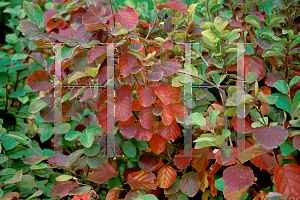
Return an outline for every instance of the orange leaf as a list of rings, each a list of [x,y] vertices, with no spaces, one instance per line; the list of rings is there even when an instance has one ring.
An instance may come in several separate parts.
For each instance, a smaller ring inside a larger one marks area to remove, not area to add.
[[[192,154],[191,150],[182,150],[179,154],[174,156],[174,162],[177,167],[181,169],[185,169],[188,165],[189,167],[190,162],[192,159]]]
[[[289,163],[291,164],[286,164],[282,167],[281,165],[277,164],[275,164],[274,180],[275,187],[276,185],[276,192],[283,194],[283,195],[287,195],[287,198],[292,199],[300,199],[300,166],[299,166],[294,163]]]
[[[143,170],[141,170],[137,172],[133,172],[129,174],[127,179],[128,179],[127,183],[129,184],[132,189],[137,190],[141,189],[142,190],[147,190],[156,189],[157,185],[157,183],[155,180],[155,175],[151,172],[147,172]]]
[[[166,140],[161,136],[157,134],[154,134],[150,140],[150,147],[152,151],[156,154],[159,154],[165,150],[166,146]]]
[[[193,149],[192,152],[192,159],[191,163],[192,167],[194,167],[197,171],[201,171],[206,169],[209,164],[210,161],[207,158],[208,154],[212,151],[211,150],[210,148],[203,148],[201,149]]]
[[[164,105],[162,104],[160,105],[163,109],[163,111],[161,115],[162,121],[164,125],[170,125],[174,120],[175,122],[174,118],[175,118],[173,109],[172,108],[170,105]]]
[[[170,104],[170,94],[171,96],[170,90],[168,86],[168,85],[161,84],[157,83],[153,83],[151,86],[154,90],[159,99],[163,102],[163,104],[167,105]]]
[[[233,192],[228,189],[228,187],[225,187],[224,192],[223,190],[224,197],[228,200],[240,200],[246,193],[249,187],[249,186],[245,188],[237,191],[233,191]]]
[[[115,187],[116,188],[112,188],[107,194],[105,198],[105,200],[118,200],[119,195],[120,191],[119,188]]]
[[[173,122],[169,125],[164,125],[161,120],[158,126],[158,134],[162,136],[164,138],[168,140],[172,140],[176,139],[179,135],[181,131],[181,130],[178,125],[176,121],[177,120],[173,120]]]
[[[173,167],[169,166],[164,166],[159,170],[157,175],[158,187],[163,188],[169,188],[173,183],[174,182],[177,175],[177,173],[175,169]]]

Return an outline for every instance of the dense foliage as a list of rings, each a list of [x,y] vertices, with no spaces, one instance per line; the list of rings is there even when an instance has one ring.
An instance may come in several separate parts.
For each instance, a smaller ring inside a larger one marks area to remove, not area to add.
[[[11,17],[6,24],[12,31],[5,36],[6,45],[1,46],[0,65],[0,199],[67,199],[146,200],[181,199],[300,199],[300,89],[300,31],[299,0],[201,0],[190,3],[173,0],[166,1],[154,0],[149,7],[147,2],[141,2],[134,8],[124,4],[117,5],[114,0],[72,0],[53,0],[53,2],[37,1],[10,6],[8,2],[0,2],[0,9]]]

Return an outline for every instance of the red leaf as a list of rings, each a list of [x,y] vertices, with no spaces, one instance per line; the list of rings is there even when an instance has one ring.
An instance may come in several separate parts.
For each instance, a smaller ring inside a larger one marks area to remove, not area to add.
[[[89,50],[88,55],[88,59],[87,57],[88,63],[90,63],[94,62],[94,60],[98,57],[102,56],[105,52],[106,53],[107,50],[105,46],[102,46],[96,45],[91,49]]]
[[[281,143],[287,139],[287,134],[285,130],[282,126],[278,125],[276,126],[271,127],[267,126],[264,126],[256,128],[253,131],[253,138],[257,141],[264,147],[268,149],[271,149],[276,147],[281,144]]]
[[[53,189],[51,195],[51,197],[57,196],[62,197],[67,196],[70,190],[74,188],[77,188],[79,186],[76,182],[70,181],[65,181],[61,182],[58,182]]]
[[[153,71],[159,72],[163,72],[164,77],[165,76],[169,76],[174,74],[181,69],[181,65],[180,64],[177,60],[173,59],[165,62],[163,62],[158,65],[155,65],[151,67],[155,70]]]
[[[181,103],[173,103],[172,105],[171,103],[171,107],[175,114],[175,115],[179,116],[187,114],[185,111],[185,106]]]
[[[93,181],[93,182],[101,184],[105,182],[109,179],[118,175],[116,172],[116,166],[113,166],[110,162],[106,162],[99,167],[95,169],[90,169],[89,173],[88,174],[87,179]]]
[[[249,72],[254,72],[258,74],[258,81],[262,79],[265,76],[266,72],[266,67],[264,61],[261,57],[251,57],[250,55],[246,55],[244,56],[245,70],[245,75]],[[241,59],[237,62],[241,62],[243,60]],[[242,68],[241,70],[243,70]]]
[[[73,199],[71,200],[91,200],[92,195],[93,196],[97,196],[99,198],[95,191],[94,190],[90,190],[89,192],[84,194],[80,194],[74,195]]]
[[[118,200],[119,195],[120,191],[120,189],[116,187],[114,188],[112,188],[107,194],[105,198],[105,200]]]
[[[121,71],[121,73],[124,77],[128,76],[134,66],[135,67],[137,64],[137,58],[134,56],[130,56],[125,54],[121,54],[118,59],[119,63],[119,67]]]
[[[189,172],[189,173],[183,175],[180,181],[180,188],[183,193],[190,197],[194,197],[197,193],[200,187],[200,182],[199,175],[197,173],[193,172]]]
[[[159,6],[156,6],[157,9],[166,8],[168,8],[179,11],[185,14],[186,15],[188,10],[187,5],[188,4],[180,2],[173,0],[168,1],[167,3],[158,5]]]
[[[223,166],[227,166],[232,165],[236,163],[236,159],[237,158],[233,157],[228,161],[225,163],[224,164],[221,156],[221,150],[220,150],[215,154],[215,158],[218,163]]]
[[[138,20],[142,25],[145,29],[146,28],[153,26],[151,25],[153,24],[145,22],[141,20]],[[154,24],[154,27],[158,25],[158,20],[157,18]]]
[[[166,140],[164,138],[157,134],[154,134],[150,140],[150,147],[152,151],[156,154],[159,154],[165,150],[166,146]]]
[[[133,138],[135,136],[137,129],[135,125],[123,125],[120,129],[120,133],[127,139]]]
[[[164,125],[170,125],[174,120],[175,122],[174,118],[175,118],[173,109],[172,108],[170,105],[160,105],[163,109],[163,111],[161,115],[162,121]]]
[[[294,137],[293,140],[293,147],[299,149],[300,151],[300,136],[298,135]]]
[[[136,133],[135,138],[136,139],[140,141],[149,141],[151,138],[153,134],[153,128],[147,129],[146,129],[143,127],[141,127],[143,126],[139,123],[136,124],[137,129]]]
[[[156,83],[154,83],[150,86],[154,89],[155,93],[158,97],[163,103],[165,105],[171,104],[170,103],[171,98],[170,95],[171,95],[170,90],[168,85]]]
[[[128,179],[127,183],[129,184],[132,189],[136,190],[140,189],[143,190],[147,190],[156,189],[157,185],[157,183],[155,180],[155,175],[151,172],[147,172],[143,170],[141,170],[137,172],[133,172],[128,175]]]
[[[176,139],[179,135],[181,131],[181,130],[178,125],[176,121],[177,120],[173,120],[173,122],[169,125],[165,125],[161,122],[159,123],[158,128],[158,134],[162,136],[164,138],[168,140],[172,140]]]
[[[177,174],[177,172],[173,167],[169,166],[163,166],[158,172],[157,177],[158,187],[163,188],[168,188],[172,185],[176,178]]]
[[[140,121],[143,127],[147,129],[149,129],[153,126],[155,122],[155,118],[152,112],[152,107],[150,106],[145,108],[140,112]]]
[[[152,87],[143,85],[139,85],[137,89],[136,90],[137,96],[142,106],[147,107],[151,105],[155,100],[156,99],[154,89]]]
[[[43,91],[48,92],[46,91],[50,91],[54,86],[54,83],[50,82],[50,76],[44,69],[40,69],[32,72],[32,74],[28,77],[27,82],[27,83],[34,92]]]
[[[172,86],[169,85],[170,93],[171,101],[170,99],[171,104],[178,103],[180,99],[180,96],[178,90]]]
[[[170,50],[173,48],[173,44],[172,40],[168,40],[164,42],[162,46],[164,48]]]
[[[22,20],[17,28],[19,30],[29,39],[34,40],[38,40],[42,39],[44,35],[43,32],[34,22],[30,21],[26,21]]]
[[[59,10],[55,9],[50,9],[52,10],[48,10],[45,12],[44,12],[43,16],[44,14],[43,22],[45,25],[49,22],[54,15],[60,12]]]
[[[145,108],[141,105],[139,100],[138,99],[134,99],[132,102],[132,110],[135,111],[142,111],[142,109]]]
[[[102,28],[105,28],[105,26],[103,22],[99,19],[100,18],[96,16],[92,13],[85,13],[87,14],[83,15],[82,20],[82,24],[85,25],[85,31],[88,32],[94,31]]]
[[[156,156],[152,153],[150,153],[144,152],[139,159],[138,163],[141,169],[145,170],[145,171],[149,172],[153,170],[159,165],[160,161],[160,157]]]
[[[265,82],[267,86],[268,84],[268,86],[273,87],[274,83],[278,81],[279,80],[283,80],[284,78],[283,73],[282,75],[279,71],[273,70],[275,71],[272,71],[268,73],[267,74],[265,78]]]
[[[252,120],[247,116],[243,119],[241,118],[233,117],[231,121],[233,126],[234,126],[235,130],[236,130],[240,132],[247,133],[251,133],[253,129],[251,126],[252,122]],[[240,129],[242,128],[241,126],[241,122],[242,124],[244,120],[245,121],[244,124],[245,122],[244,130]],[[239,130],[238,129],[239,127]]]
[[[229,191],[236,191],[241,190],[247,187],[252,185],[254,181],[254,175],[252,169],[248,166],[244,166],[240,164],[236,164],[238,165],[231,166],[225,169],[223,173],[223,177],[225,185],[227,186]]]
[[[155,50],[156,54],[157,54],[160,49],[160,46],[155,45],[149,48],[149,54],[152,54]]]
[[[174,162],[177,167],[181,169],[185,169],[188,165],[189,167],[190,162],[192,159],[192,153],[190,156],[189,153],[191,153],[191,150],[182,150],[179,154],[174,156]]]
[[[162,114],[163,110],[164,109],[160,106],[158,106],[154,108],[153,109],[152,111],[155,116],[158,116]]]
[[[130,117],[132,112],[132,108],[131,99],[129,97],[125,96],[120,100],[115,103],[115,116],[116,120],[120,120],[122,121],[126,120]]]
[[[200,172],[200,171],[205,170],[208,166],[210,161],[209,160],[207,157],[208,155],[212,150],[209,148],[203,148],[201,149],[193,149],[192,152],[192,157],[191,166],[196,169],[196,170]]]
[[[274,183],[276,187],[276,192],[280,193],[284,195],[287,195],[287,198],[292,199],[300,199],[300,166],[299,166],[294,163],[290,163],[292,164],[285,164],[282,168],[280,164],[275,164],[274,179]]]
[[[130,30],[134,29],[137,25],[138,21],[138,15],[136,11],[133,8],[129,7],[123,7],[125,8],[121,8],[116,15],[116,19],[125,29]]]
[[[241,199],[242,199],[242,198],[246,193],[249,187],[244,188],[244,189],[237,191],[231,191],[227,188],[229,187],[225,187],[223,192],[224,196],[227,200],[231,200],[236,199],[236,200]]]
[[[134,125],[134,124],[137,119],[133,116],[130,117],[130,118],[125,121],[120,121],[118,125],[118,127],[120,130],[122,126],[127,125]]]
[[[265,104],[263,103],[260,108],[263,115],[264,115],[270,112],[270,111],[269,107]]]
[[[257,167],[263,169],[268,170],[274,167],[274,165],[271,161],[271,157],[272,158],[269,154],[265,153],[264,154],[257,156],[251,159],[250,158],[250,162],[254,164]]]

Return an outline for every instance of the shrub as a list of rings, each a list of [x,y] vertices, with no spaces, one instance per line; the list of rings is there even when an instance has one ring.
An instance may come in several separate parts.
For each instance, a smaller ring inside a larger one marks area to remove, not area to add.
[[[51,48],[54,56],[50,56],[47,61],[41,53],[31,54],[40,67],[32,70],[26,82],[27,92],[35,92],[30,104],[21,108],[35,117],[29,123],[30,130],[8,128],[5,122],[0,131],[3,150],[0,161],[1,165],[2,198],[26,198],[59,199],[63,198],[84,199],[212,199],[299,199],[300,172],[299,161],[300,137],[299,133],[300,95],[298,9],[298,1],[231,1],[203,0],[190,5],[174,0],[164,2],[153,1],[154,9],[149,11],[147,2],[139,3],[137,8],[117,6],[113,1],[66,1],[54,0],[55,4],[39,5],[24,1],[23,8],[28,18],[22,20],[17,28],[39,48]]]

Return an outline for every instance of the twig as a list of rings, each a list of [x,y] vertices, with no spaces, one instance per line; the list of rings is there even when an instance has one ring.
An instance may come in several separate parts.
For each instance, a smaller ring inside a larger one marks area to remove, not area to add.
[[[218,90],[220,94],[223,104],[224,110],[224,114],[226,110],[226,99],[225,101],[226,94],[224,90],[223,90],[213,83],[199,76],[196,78],[199,78],[205,82],[216,87]],[[198,53],[203,61],[208,68],[209,66],[208,64],[202,55],[202,53],[194,48],[192,46],[192,49]],[[225,129],[228,130],[228,117],[226,116],[224,116]],[[194,74],[189,74],[192,75]],[[230,139],[231,141],[231,138]]]
[[[156,17],[155,18],[154,22],[150,28],[148,33],[145,39],[147,39],[151,32],[154,27],[155,24],[158,17],[159,11],[161,10],[157,9]],[[158,5],[160,4],[160,0],[159,0]]]

